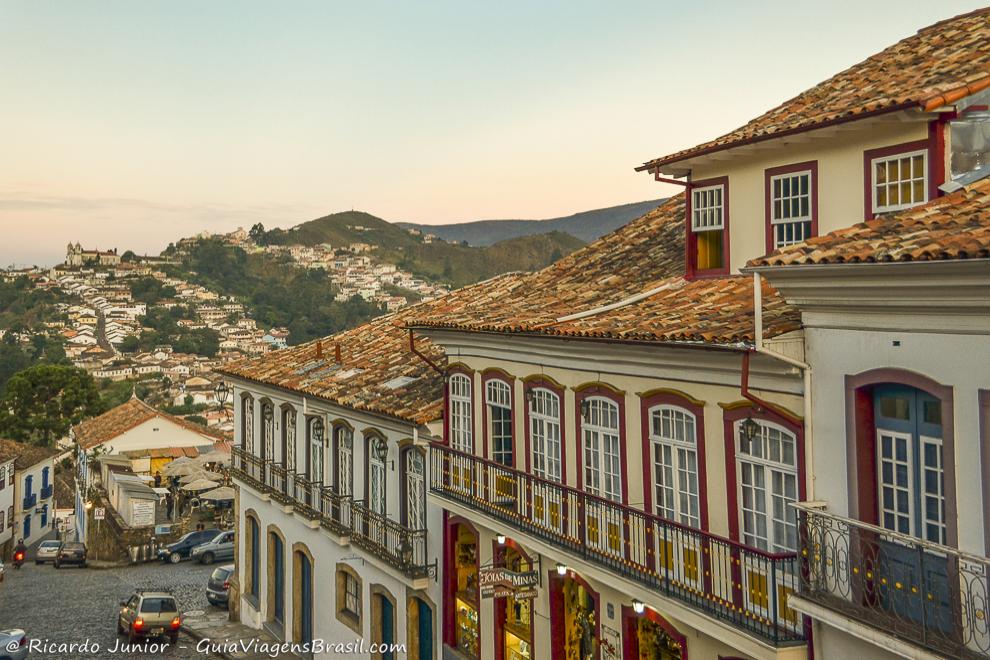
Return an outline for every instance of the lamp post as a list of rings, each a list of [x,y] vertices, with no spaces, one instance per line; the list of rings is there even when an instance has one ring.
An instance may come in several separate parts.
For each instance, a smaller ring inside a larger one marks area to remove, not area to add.
[[[231,388],[223,379],[214,387],[215,398],[219,405],[220,410],[224,412],[224,414],[228,416],[228,418],[232,416],[231,412],[228,412],[226,405],[231,393]]]

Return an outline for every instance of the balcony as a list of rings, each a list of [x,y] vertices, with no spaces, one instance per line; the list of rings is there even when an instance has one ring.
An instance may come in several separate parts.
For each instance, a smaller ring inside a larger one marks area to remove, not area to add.
[[[40,495],[41,500],[46,500],[51,498],[53,494],[53,484],[49,484],[42,487]]]
[[[37,495],[33,493],[24,496],[22,504],[22,508],[26,511],[35,507],[37,503]]]
[[[799,508],[802,544],[801,553],[807,567],[801,576],[800,597],[820,607],[873,627],[909,643],[948,657],[973,658],[990,658],[990,594],[987,589],[990,578],[990,559],[961,552],[955,549],[828,513],[808,504],[800,504]]]
[[[411,530],[393,520],[371,510],[364,501],[352,502],[351,540],[354,544],[364,549],[413,578],[424,578],[435,572],[435,566],[428,566],[426,554],[426,530]]]
[[[311,520],[319,520],[322,527],[340,537],[347,537],[355,544],[414,579],[436,576],[437,562],[427,563],[426,530],[411,530],[394,521],[373,512],[362,503],[354,503],[350,495],[340,495],[331,487],[286,470],[283,466],[263,460],[236,446],[232,452],[232,469],[238,477],[253,489],[269,494],[280,503],[292,506],[295,512]]]
[[[787,604],[788,596],[797,589],[799,567],[797,553],[772,554],[652,515],[651,514],[439,445],[433,445],[430,454],[430,486],[432,494],[481,512],[525,534],[540,539],[615,574],[637,582],[659,594],[684,603],[715,618],[727,622],[773,645],[788,644],[803,641],[803,623],[799,614]]]

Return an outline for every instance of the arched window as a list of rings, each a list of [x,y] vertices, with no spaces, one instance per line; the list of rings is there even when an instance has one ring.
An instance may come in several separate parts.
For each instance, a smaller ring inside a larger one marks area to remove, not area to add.
[[[425,508],[425,461],[422,450],[410,448],[405,451],[406,507],[406,526],[411,529],[417,530],[426,529]]]
[[[562,476],[561,443],[560,399],[557,394],[546,388],[535,388],[531,390],[530,410],[529,408],[532,463],[532,471],[535,476],[560,483]]]
[[[336,449],[336,467],[335,484],[337,493],[342,496],[353,496],[353,431],[348,425],[340,424],[334,428]]]
[[[514,465],[513,454],[513,440],[512,429],[511,388],[506,382],[498,379],[492,379],[487,381],[485,389],[486,402],[488,415],[489,433],[492,444],[492,456],[495,461],[504,465],[510,466]]]
[[[5,522],[5,516],[6,512],[4,510],[0,510],[0,531],[2,531],[6,529]]]
[[[697,430],[695,416],[683,408],[669,405],[660,405],[649,410],[649,434],[652,450],[655,512],[658,516],[697,528],[701,527],[699,493]]]
[[[259,596],[260,590],[260,528],[256,519],[252,516],[247,516],[249,543],[248,549],[250,573],[249,592],[256,600]]]
[[[324,478],[324,439],[325,429],[322,417],[311,417],[308,424],[309,448],[309,464],[307,467],[307,472],[309,480],[315,483],[322,483]]]
[[[7,470],[6,466],[0,466],[0,490],[3,490],[6,486],[6,470]],[[0,525],[0,530],[1,532],[4,526]]]
[[[386,466],[388,446],[387,441],[383,437],[376,435],[368,435],[367,439],[368,467],[369,468],[367,493],[369,506],[372,511],[383,516],[386,514]]]
[[[449,379],[450,421],[451,445],[453,449],[467,453],[473,453],[472,414],[471,379],[463,374],[453,374]]]
[[[269,400],[262,403],[262,431],[263,435],[262,458],[270,461],[274,459],[274,427],[275,423],[274,406]]]
[[[743,543],[772,552],[794,552],[797,547],[797,520],[795,508],[788,506],[798,500],[797,442],[795,435],[783,427],[765,420],[753,419],[758,428],[750,440],[742,433],[743,422],[735,422],[734,427],[742,538]]]
[[[584,488],[591,494],[618,502],[622,501],[619,406],[607,398],[594,396],[582,401],[581,422],[584,450]]]
[[[283,411],[282,428],[282,461],[288,471],[294,471],[296,464],[296,451],[297,415],[295,409],[291,407],[287,407]]]
[[[244,450],[249,453],[253,453],[254,445],[254,403],[253,399],[250,395],[246,395],[242,399],[241,422],[242,420],[241,431],[242,429],[241,445]]]

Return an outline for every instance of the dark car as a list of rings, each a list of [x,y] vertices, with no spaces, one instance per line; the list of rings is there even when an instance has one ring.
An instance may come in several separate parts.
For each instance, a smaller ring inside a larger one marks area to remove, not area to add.
[[[206,589],[206,596],[208,601],[213,605],[226,608],[228,606],[229,588],[229,579],[234,571],[234,564],[228,564],[215,569],[209,578]]]
[[[58,569],[65,565],[76,565],[85,568],[87,565],[87,553],[85,545],[79,542],[62,542],[56,553],[54,561],[54,567]]]
[[[193,548],[210,541],[222,532],[217,529],[212,529],[208,530],[189,532],[173,543],[162,548],[158,552],[159,559],[173,563],[178,563],[184,559],[188,559]]]

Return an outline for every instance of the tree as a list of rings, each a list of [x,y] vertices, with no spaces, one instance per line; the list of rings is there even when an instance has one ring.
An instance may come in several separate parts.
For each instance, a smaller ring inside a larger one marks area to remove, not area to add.
[[[49,447],[68,433],[69,428],[86,418],[102,412],[100,396],[94,379],[82,369],[63,365],[39,364],[17,373],[8,381],[0,402],[0,435]]]
[[[249,232],[249,236],[254,243],[258,245],[265,245],[266,231],[263,224],[259,222],[252,226]]]
[[[132,250],[126,250],[121,257],[121,262],[128,263],[137,261],[137,256]]]
[[[118,345],[118,349],[122,352],[127,353],[134,353],[141,349],[141,339],[136,335],[127,335]]]

